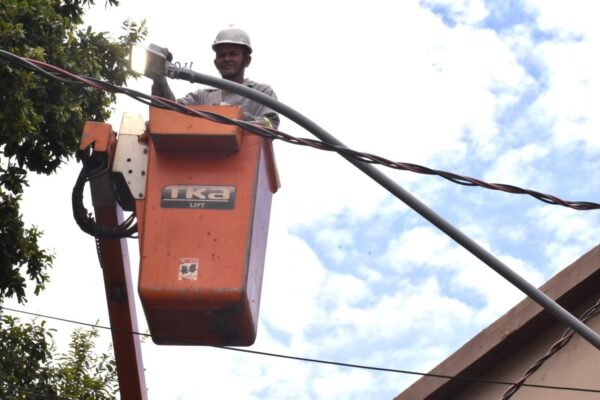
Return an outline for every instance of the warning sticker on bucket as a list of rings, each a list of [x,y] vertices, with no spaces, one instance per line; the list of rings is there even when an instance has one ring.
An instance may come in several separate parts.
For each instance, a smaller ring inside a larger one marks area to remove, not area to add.
[[[203,209],[231,209],[235,208],[236,186],[191,185],[169,185],[162,188],[161,197],[161,208],[180,208]]]
[[[197,280],[198,271],[199,267],[199,258],[180,258],[179,271],[178,280]]]

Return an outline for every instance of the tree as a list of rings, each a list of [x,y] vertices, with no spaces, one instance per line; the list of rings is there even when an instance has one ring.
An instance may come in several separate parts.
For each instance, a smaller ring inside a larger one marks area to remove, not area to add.
[[[109,353],[96,354],[93,341],[98,335],[98,331],[94,329],[87,330],[77,329],[72,334],[68,352],[57,356],[52,356],[55,350],[52,331],[45,328],[45,324],[20,323],[16,318],[0,314],[0,398],[7,399],[63,398],[85,400],[103,400],[113,399],[118,390],[114,357]]]
[[[24,186],[28,186],[27,173],[50,174],[75,154],[84,122],[88,120],[104,121],[109,117],[111,104],[115,99],[114,94],[71,86],[17,67],[0,59],[0,171],[0,305],[6,297],[15,297],[21,303],[25,303],[27,282],[33,282],[35,295],[40,294],[48,280],[53,257],[49,251],[40,247],[39,242],[42,232],[34,226],[26,227],[22,220],[20,202]],[[0,49],[25,57],[42,61],[81,75],[105,80],[116,85],[123,85],[132,74],[127,68],[126,61],[130,46],[141,41],[146,35],[145,23],[123,22],[123,34],[116,40],[111,40],[106,33],[99,33],[82,26],[84,12],[95,0],[1,0],[0,5]],[[52,365],[52,347],[46,342],[48,333],[43,324],[19,324],[16,320],[1,315],[0,333],[4,339],[24,346],[31,352],[32,358],[14,358],[25,363],[20,367],[38,369],[40,390],[45,390],[45,381],[54,382],[56,371],[47,371],[44,366]],[[85,352],[94,335],[80,332],[70,348]],[[107,0],[105,5],[118,6],[118,0]],[[20,370],[18,365],[10,364],[16,374]],[[4,363],[0,368],[7,373]],[[64,380],[73,378],[64,374]]]
[[[110,116],[110,104],[114,102],[115,94],[73,87],[28,71],[21,70],[4,62],[0,62],[0,193],[0,300],[6,296],[16,296],[19,302],[25,302],[26,278],[34,282],[36,295],[48,280],[48,271],[53,255],[37,246],[41,233],[34,227],[25,227],[21,221],[19,202],[29,172],[51,174],[75,153],[85,120],[104,121]],[[90,0],[4,0],[0,4],[0,48],[18,55],[46,62],[77,74],[102,79],[117,85],[123,85],[131,74],[127,68],[126,59],[130,46],[140,41],[146,34],[145,25],[127,21],[123,23],[124,33],[117,41],[111,41],[105,33],[94,32],[91,27],[81,28],[84,9],[95,2]],[[112,5],[118,5],[117,0],[107,0]]]

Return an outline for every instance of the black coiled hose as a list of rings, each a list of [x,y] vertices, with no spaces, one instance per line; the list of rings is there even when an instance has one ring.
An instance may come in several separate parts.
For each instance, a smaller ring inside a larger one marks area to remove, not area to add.
[[[103,226],[98,224],[91,214],[85,207],[83,203],[83,193],[86,182],[92,179],[95,179],[102,175],[97,173],[98,170],[104,170],[103,174],[109,173],[105,164],[100,168],[96,168],[92,169],[88,168],[89,163],[89,159],[84,159],[83,165],[72,192],[72,205],[74,218],[79,227],[85,232],[97,238],[106,239],[119,239],[127,237],[132,237],[137,231],[137,223],[135,223],[135,215],[131,214],[124,222],[119,225],[113,226]]]

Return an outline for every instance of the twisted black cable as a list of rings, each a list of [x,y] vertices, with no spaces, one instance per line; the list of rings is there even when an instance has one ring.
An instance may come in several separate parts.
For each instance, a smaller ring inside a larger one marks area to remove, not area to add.
[[[485,182],[477,179],[420,166],[415,164],[394,162],[382,157],[311,139],[297,138],[269,128],[263,128],[243,121],[231,120],[216,114],[192,110],[169,100],[147,95],[90,78],[84,78],[71,74],[56,67],[34,60],[23,61],[20,57],[9,58],[3,53],[12,54],[0,50],[0,55],[14,62],[17,58],[28,65],[43,66],[47,67],[57,73],[48,73],[42,68],[28,68],[71,84],[82,84],[117,93],[122,93],[146,104],[170,109],[181,112],[181,107],[187,109],[186,114],[191,114],[223,123],[231,124],[240,126],[251,132],[267,137],[280,139],[290,143],[314,147],[323,150],[334,151],[362,162],[381,165],[389,167],[423,174],[436,175],[440,176],[455,183],[467,186],[478,186],[493,190],[498,190],[518,194],[527,194],[549,204],[555,204],[580,210],[600,209],[600,204],[591,202],[571,201],[565,201],[555,196],[521,188],[511,185]],[[60,73],[64,73],[75,80],[73,81],[59,77]],[[572,332],[567,340],[572,336]],[[562,348],[564,344],[557,348]]]
[[[522,188],[512,185],[497,183],[488,183],[478,179],[449,172],[430,168],[411,163],[395,162],[380,156],[343,147],[309,138],[298,138],[274,129],[258,126],[245,121],[232,120],[221,115],[203,111],[193,110],[178,103],[165,99],[159,102],[154,95],[152,104],[193,116],[206,118],[216,122],[237,125],[255,134],[272,139],[278,139],[293,144],[307,146],[322,150],[335,152],[371,164],[378,164],[389,168],[430,175],[437,175],[454,183],[466,186],[478,186],[483,188],[517,194],[526,194],[548,204],[560,205],[578,210],[589,210],[600,209],[600,204],[586,201],[567,201],[550,194],[546,194],[541,192]]]
[[[565,346],[572,338],[575,332],[571,328],[567,328],[564,332],[560,339],[552,345],[546,353],[532,364],[517,382],[511,385],[502,395],[501,400],[508,400],[524,385],[526,380],[531,376],[549,359]],[[582,314],[580,318],[581,322],[586,322],[600,312],[600,298],[596,303]]]
[[[555,196],[506,184],[494,183],[488,183],[478,179],[449,172],[430,168],[411,163],[395,162],[373,154],[362,152],[309,138],[298,138],[277,130],[260,126],[246,121],[233,120],[216,113],[191,109],[174,101],[156,96],[151,96],[125,88],[121,88],[92,78],[87,78],[98,84],[105,84],[113,91],[121,92],[145,104],[182,113],[190,116],[204,118],[219,123],[239,126],[246,130],[263,137],[271,139],[278,139],[292,144],[308,146],[321,150],[336,152],[346,156],[352,157],[366,163],[377,164],[390,168],[423,174],[440,176],[454,183],[466,186],[479,186],[484,188],[518,194],[528,194],[548,204],[557,204],[580,210],[600,209],[600,204],[590,202],[574,201],[565,201]]]
[[[579,210],[590,210],[600,208],[600,204],[581,201],[565,201],[555,196],[528,189],[523,189],[513,185],[497,183],[488,183],[478,179],[449,172],[430,168],[411,163],[395,162],[373,154],[362,152],[309,138],[298,138],[277,130],[253,124],[246,121],[234,120],[212,112],[195,110],[174,101],[156,96],[150,96],[142,93],[108,84],[111,90],[120,92],[149,105],[182,113],[190,116],[204,118],[218,123],[236,125],[257,135],[271,139],[278,139],[292,144],[308,146],[321,150],[336,152],[370,164],[376,164],[395,169],[430,175],[437,175],[454,183],[466,186],[477,186],[492,190],[502,191],[515,194],[527,194],[545,203],[560,205]],[[98,84],[107,84],[103,82],[88,78]]]
[[[148,105],[167,109],[198,117],[206,118],[216,122],[239,126],[252,133],[268,138],[281,140],[292,144],[308,146],[321,150],[332,151],[365,163],[381,165],[390,168],[428,175],[436,175],[457,184],[465,186],[475,186],[515,194],[526,194],[548,204],[559,205],[577,210],[591,210],[600,209],[600,203],[585,201],[574,201],[564,200],[556,196],[529,189],[524,189],[513,185],[498,183],[489,183],[478,179],[449,172],[430,168],[411,163],[395,162],[379,156],[350,149],[330,143],[307,138],[298,138],[277,130],[256,125],[245,121],[233,120],[214,113],[194,110],[173,101],[156,96],[150,96],[130,89],[124,88],[93,78],[81,77],[39,61],[22,58],[6,51],[0,50],[0,56],[25,68],[62,81],[69,84],[84,85],[111,92],[124,94],[136,100]]]

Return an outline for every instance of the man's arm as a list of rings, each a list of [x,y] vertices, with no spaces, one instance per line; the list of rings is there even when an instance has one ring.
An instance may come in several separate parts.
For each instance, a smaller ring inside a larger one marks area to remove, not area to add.
[[[152,95],[158,96],[172,100],[175,100],[175,97],[170,88],[167,81],[166,77],[163,77],[162,80],[153,80],[151,91]]]
[[[152,95],[154,95],[177,101],[179,103],[185,105],[195,105],[208,104],[204,96],[204,90],[197,90],[197,91],[188,93],[185,97],[176,99],[168,84],[168,83],[165,77],[161,81],[153,80],[152,91]]]
[[[279,115],[274,111],[268,107],[259,103],[250,100],[246,100],[252,103],[250,104],[245,104],[250,107],[243,107],[247,110],[244,113],[244,119],[248,121],[254,121],[274,129],[277,129],[280,123]],[[273,90],[269,85],[261,84],[257,84],[250,87],[272,98],[277,99],[277,97]]]

